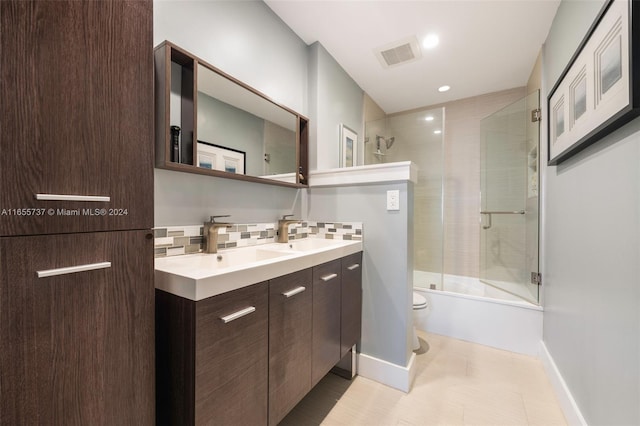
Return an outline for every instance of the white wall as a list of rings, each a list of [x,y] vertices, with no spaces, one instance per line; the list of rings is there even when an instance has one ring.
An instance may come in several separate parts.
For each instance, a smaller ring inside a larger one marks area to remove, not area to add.
[[[544,342],[587,423],[595,425],[640,425],[640,284],[640,120],[637,119],[556,167],[543,167],[543,224]],[[561,3],[545,45],[543,55],[544,67],[543,100],[557,79],[597,14],[604,1],[565,1]],[[546,148],[542,158],[546,158]]]

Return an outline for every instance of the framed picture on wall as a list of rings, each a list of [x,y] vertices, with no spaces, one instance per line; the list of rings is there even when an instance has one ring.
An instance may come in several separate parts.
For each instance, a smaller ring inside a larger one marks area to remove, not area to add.
[[[341,155],[340,160],[340,167],[352,167],[357,165],[357,133],[342,123],[340,126],[340,151]]]
[[[548,99],[548,165],[557,165],[612,132],[640,114],[640,78],[634,80],[634,72],[640,72],[640,5],[630,0],[608,0],[603,7],[567,66],[550,92]]]

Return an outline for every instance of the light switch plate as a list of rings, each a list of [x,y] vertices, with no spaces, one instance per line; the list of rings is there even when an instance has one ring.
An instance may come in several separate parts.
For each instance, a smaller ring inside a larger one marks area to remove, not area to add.
[[[400,210],[399,201],[399,190],[388,190],[387,193],[387,210],[390,211],[396,211]]]

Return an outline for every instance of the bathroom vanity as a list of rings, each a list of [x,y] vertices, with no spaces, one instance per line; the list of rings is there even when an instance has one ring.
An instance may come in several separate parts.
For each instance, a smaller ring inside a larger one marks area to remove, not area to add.
[[[199,254],[156,259],[157,424],[229,424],[276,425],[359,341],[362,296],[361,281],[362,241],[309,239],[284,244],[276,243],[225,251],[215,254]]]

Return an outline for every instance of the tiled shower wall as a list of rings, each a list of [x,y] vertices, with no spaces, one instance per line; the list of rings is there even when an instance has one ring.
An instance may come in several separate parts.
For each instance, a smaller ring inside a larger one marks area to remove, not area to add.
[[[446,104],[444,165],[444,270],[445,274],[479,277],[480,239],[479,213],[480,209],[480,123],[482,119],[525,96],[525,88],[518,88],[509,90],[487,94]]]
[[[416,268],[434,269],[441,265],[435,272],[443,270],[445,274],[479,277],[480,269],[480,229],[479,222],[480,200],[480,123],[482,119],[525,96],[527,90],[523,87],[488,94],[390,115],[384,120],[378,120],[379,127],[367,131],[368,145],[372,147],[375,143],[375,132],[386,132],[385,136],[396,136],[395,144],[381,161],[385,162],[410,160],[418,164],[422,176],[426,181],[424,194],[417,188],[416,203],[423,197],[427,206],[424,217],[415,217],[416,233],[425,228],[432,239],[419,234],[415,235],[417,258],[422,253],[428,258],[415,260]],[[429,154],[425,158],[423,153],[417,154],[421,147],[414,147],[408,156],[399,159],[393,154],[394,150],[399,151],[405,135],[410,135],[412,130],[402,130],[393,124],[402,117],[414,115],[419,111],[435,110],[444,107],[444,153]],[[440,182],[444,191],[444,204],[441,209],[435,193],[439,191]],[[372,154],[369,160],[373,163],[381,162]],[[433,160],[444,161],[440,166],[435,166]],[[368,127],[370,121],[376,118],[366,118]],[[443,254],[440,260],[440,250]]]
[[[481,160],[481,185],[483,197],[482,204],[482,211],[520,211],[525,209],[525,201],[527,197],[527,115],[531,112],[527,108],[526,99],[520,99],[483,120],[481,134],[482,145]],[[480,279],[518,283],[526,282],[530,271],[524,270],[526,241],[525,226],[526,215],[492,215],[490,228],[484,229],[489,223],[488,216],[483,218],[483,227],[480,232]]]
[[[202,252],[204,246],[203,231],[203,225],[159,227],[154,229],[155,244],[155,257],[175,256]],[[234,224],[229,228],[220,228],[218,238],[218,249],[222,250],[231,248],[252,246],[276,242],[277,228],[277,223],[259,223],[257,224]],[[289,240],[297,240],[307,238],[339,239],[348,240],[363,240],[363,230],[362,223],[354,222],[330,222],[304,221],[298,224],[289,225]]]

